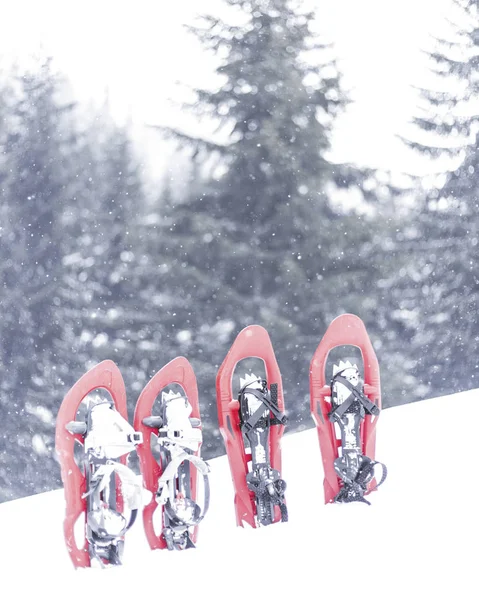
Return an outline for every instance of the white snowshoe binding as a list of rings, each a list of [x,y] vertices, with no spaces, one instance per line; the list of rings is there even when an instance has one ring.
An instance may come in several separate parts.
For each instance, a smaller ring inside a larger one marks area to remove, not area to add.
[[[84,435],[84,453],[81,459],[86,477],[86,491],[83,495],[87,502],[86,513],[86,536],[90,558],[95,559],[101,567],[121,564],[125,533],[133,524],[141,505],[142,491],[141,483],[133,471],[118,459],[130,453],[142,440],[142,433],[135,432],[133,428],[120,414],[115,408],[113,402],[104,399],[90,402],[88,406],[85,421],[75,421],[68,423],[67,428],[71,433]]]
[[[142,420],[146,426],[158,429],[157,447],[162,473],[158,481],[157,502],[162,507],[163,523],[163,535],[169,550],[181,550],[194,547],[193,537],[195,528],[208,512],[210,494],[208,477],[209,467],[200,457],[199,452],[202,442],[201,419],[191,417],[192,407],[185,395],[173,392],[162,392],[161,399],[160,415],[147,417]],[[196,501],[196,489],[193,489],[191,465],[203,476],[203,509]]]

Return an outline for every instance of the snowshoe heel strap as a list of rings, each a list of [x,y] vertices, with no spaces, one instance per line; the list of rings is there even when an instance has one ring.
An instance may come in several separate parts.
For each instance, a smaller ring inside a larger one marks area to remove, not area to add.
[[[353,482],[344,482],[343,486],[334,499],[334,502],[348,502],[359,501],[370,505],[370,502],[364,498],[364,495],[373,491],[383,484],[387,476],[387,469],[385,465],[377,461],[373,461],[367,457],[363,457],[363,462]],[[368,483],[372,480],[375,474],[375,468],[379,465],[382,469],[381,480],[368,492],[367,487]]]
[[[273,503],[275,505],[279,506],[281,514],[282,523],[288,521],[288,513],[285,501],[285,493],[287,485],[285,481],[281,478],[280,473],[276,470],[272,469],[270,473],[271,480],[266,481],[257,473],[249,472],[246,477],[248,488],[251,491],[255,494],[257,498],[262,498]],[[273,492],[271,494],[271,484]]]

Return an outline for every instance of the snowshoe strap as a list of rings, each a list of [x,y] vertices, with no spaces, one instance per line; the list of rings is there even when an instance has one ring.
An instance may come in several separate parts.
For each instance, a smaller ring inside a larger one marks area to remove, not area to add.
[[[116,511],[111,508],[107,508],[114,514],[124,519],[125,525],[121,532],[114,535],[109,535],[107,531],[102,529],[98,529],[98,524],[95,518],[91,519],[92,530],[99,535],[101,539],[116,539],[123,536],[126,532],[135,522],[141,503],[142,487],[133,471],[123,464],[113,461],[108,461],[97,468],[90,481],[90,490],[81,496],[84,498],[91,496],[93,497],[92,505],[97,508],[93,510],[94,514],[96,509],[101,512],[103,504],[101,497],[102,492],[108,489],[110,485],[112,476],[116,473],[120,479],[122,495],[124,503],[131,513],[128,522],[123,514]]]
[[[259,473],[250,472],[247,476],[247,481],[248,489],[254,492],[257,498],[265,502],[271,502],[275,505],[279,506],[281,514],[282,523],[288,521],[288,513],[285,501],[286,482],[282,479],[278,471],[271,469],[268,480],[264,480]],[[271,493],[271,483],[273,488],[273,493]],[[269,480],[272,475],[273,481]]]
[[[383,484],[387,477],[388,471],[387,472],[387,468],[383,463],[376,461],[369,461],[372,466],[373,475],[374,475],[374,471],[377,465],[380,465],[382,470],[381,478],[374,488],[373,488],[368,492],[371,492],[375,490]],[[359,472],[358,475],[359,477]]]
[[[281,522],[288,522],[288,512],[287,507],[285,502],[285,498],[286,482],[282,479],[278,479],[275,483],[275,494],[273,500],[275,504],[279,506],[281,515]]]
[[[186,460],[192,463],[203,476],[204,482],[204,496],[203,511],[198,506],[199,511],[195,516],[194,521],[184,525],[196,525],[203,519],[206,514],[209,507],[210,495],[210,491],[208,475],[210,471],[208,464],[196,455],[182,452],[172,458],[163,472],[158,482],[157,503],[168,506],[169,496],[169,492],[168,483],[175,479],[180,464]],[[173,508],[169,505],[168,509],[170,517],[180,523],[183,521],[175,512]]]
[[[137,445],[143,442],[142,433],[136,431],[122,415],[112,406],[110,402],[105,401],[93,405],[90,410],[90,427],[84,441],[85,451],[90,451],[93,455],[108,459],[116,459],[134,450]]]
[[[162,533],[167,545],[168,550],[172,551],[176,549],[179,550],[192,548],[196,547],[191,539],[188,531],[185,531],[180,537],[175,537],[175,531],[170,527],[165,527]]]
[[[372,460],[367,457],[363,457],[363,463],[358,472],[354,481],[350,483],[345,483],[335,498],[333,502],[343,502],[347,503],[357,501],[370,505],[370,502],[363,497],[367,491],[367,484],[372,480],[376,466],[380,465],[382,469],[382,475],[380,481],[368,493],[373,491],[383,484],[387,476],[387,469],[385,465],[377,461]]]
[[[333,379],[331,387],[337,382],[343,385],[352,392],[350,396],[341,404],[337,406],[329,413],[329,418],[331,421],[336,420],[340,420],[343,415],[347,412],[355,400],[358,400],[362,406],[363,406],[367,413],[378,416],[380,412],[378,406],[368,399],[361,390],[358,389],[354,386],[345,378],[338,374]]]
[[[362,487],[354,482],[350,484],[345,484],[338,493],[334,499],[334,502],[339,503],[348,503],[358,501],[369,505],[371,504],[368,500],[364,498],[364,491]]]
[[[120,463],[112,461],[108,461],[104,464],[100,465],[91,478],[91,486],[89,491],[83,495],[83,499],[94,494],[98,494],[107,489],[111,479],[112,474],[115,473],[119,476],[122,484],[122,494],[130,509],[138,509],[141,504],[141,485],[132,470],[126,466]]]
[[[202,434],[200,429],[192,426],[188,419],[188,427],[177,429],[167,426],[161,427],[158,432],[158,444],[173,444],[190,450],[194,452],[198,450],[202,442]]]
[[[279,410],[276,404],[272,401],[270,393],[266,390],[266,394],[260,390],[246,386],[240,390],[240,398],[245,396],[246,394],[250,394],[254,396],[259,400],[260,400],[263,406],[259,406],[255,412],[243,423],[242,428],[245,432],[252,431],[265,412],[265,408],[272,412],[275,418],[270,424],[286,424],[287,418],[285,414]]]

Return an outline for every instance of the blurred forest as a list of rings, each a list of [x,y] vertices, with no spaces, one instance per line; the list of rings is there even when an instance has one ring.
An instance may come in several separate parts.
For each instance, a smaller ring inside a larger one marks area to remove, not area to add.
[[[54,450],[55,415],[66,392],[85,371],[107,357],[117,362],[126,382],[130,417],[141,389],[156,371],[179,354],[189,358],[198,380],[205,439],[203,452],[206,459],[224,453],[216,419],[215,374],[239,330],[253,322],[264,326],[270,334],[282,373],[290,432],[314,426],[309,414],[309,362],[330,321],[343,312],[353,312],[364,320],[380,361],[384,407],[479,387],[478,343],[479,261],[479,150],[477,98],[479,91],[479,1],[456,0],[450,39],[437,40],[429,53],[436,87],[421,90],[422,103],[407,143],[419,153],[454,157],[454,170],[433,174],[434,186],[408,176],[409,185],[398,188],[389,175],[360,165],[336,164],[329,159],[334,123],[349,101],[334,58],[334,48],[311,34],[312,14],[295,10],[287,0],[223,0],[244,13],[239,25],[205,16],[192,32],[220,59],[218,89],[195,89],[196,101],[183,109],[210,119],[225,141],[220,143],[164,127],[157,135],[174,139],[192,161],[188,184],[180,194],[167,185],[152,198],[128,126],[120,127],[109,117],[107,108],[87,118],[69,99],[67,79],[47,59],[27,70],[13,69],[0,73],[0,415],[3,425],[0,440],[0,502],[61,486]]]

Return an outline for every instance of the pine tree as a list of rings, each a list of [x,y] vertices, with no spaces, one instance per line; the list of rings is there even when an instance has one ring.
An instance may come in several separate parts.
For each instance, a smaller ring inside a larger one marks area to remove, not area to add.
[[[409,142],[412,147],[434,158],[449,156],[455,161],[451,169],[443,174],[443,185],[428,190],[411,219],[412,223],[410,239],[406,241],[412,261],[403,275],[400,287],[405,293],[404,308],[416,313],[417,332],[413,340],[418,373],[429,387],[429,393],[442,394],[478,386],[479,368],[476,358],[478,350],[479,330],[476,317],[479,309],[479,280],[476,267],[478,262],[479,218],[477,190],[479,183],[479,139],[478,132],[479,114],[477,109],[479,94],[479,2],[475,0],[455,0],[452,21],[452,38],[437,40],[436,48],[430,55],[436,80],[434,88],[421,90],[425,107],[424,114],[414,120],[418,128],[414,141]]]
[[[318,42],[311,32],[312,13],[301,11],[285,0],[227,0],[226,4],[235,10],[235,25],[207,16],[202,26],[193,29],[204,45],[222,59],[217,71],[220,82],[217,90],[197,90],[197,110],[217,124],[220,141],[189,136],[183,131],[168,131],[192,149],[198,158],[217,162],[209,179],[198,181],[185,202],[177,202],[163,217],[163,233],[158,243],[158,252],[166,257],[165,288],[181,290],[165,317],[173,345],[192,354],[205,398],[212,395],[216,370],[236,333],[243,327],[256,321],[269,329],[288,388],[306,397],[308,382],[307,363],[330,320],[345,309],[360,313],[373,265],[362,262],[360,248],[371,241],[371,223],[356,214],[347,214],[334,203],[330,190],[332,183],[361,180],[354,169],[328,161],[332,124],[346,102],[335,61],[326,57],[332,50]],[[292,416],[309,424],[303,401],[289,403]],[[214,419],[214,404],[207,405],[208,421]]]
[[[0,357],[5,368],[0,379],[0,414],[4,427],[0,442],[0,501],[55,488],[61,483],[54,453],[55,416],[66,392],[87,369],[104,358],[116,359],[134,392],[143,386],[152,362],[156,365],[158,344],[153,348],[146,342],[161,335],[146,302],[140,301],[143,251],[138,221],[144,203],[140,168],[136,164],[128,131],[105,122],[97,123],[96,129],[81,127],[75,106],[65,103],[65,83],[47,61],[35,69],[12,79],[12,91],[2,113],[4,128],[0,130],[1,155],[0,178],[2,188],[0,266],[3,317],[0,321]],[[133,402],[137,399],[129,388],[128,398]]]
[[[68,266],[65,270],[62,291],[68,311],[65,318],[61,345],[71,348],[70,370],[63,372],[63,381],[69,386],[92,365],[106,358],[117,360],[127,385],[131,411],[133,411],[136,394],[158,367],[158,353],[160,348],[161,324],[151,298],[145,291],[151,274],[144,266],[148,260],[141,217],[145,208],[145,193],[143,189],[141,166],[138,162],[128,127],[117,126],[104,109],[83,131],[77,155],[78,175],[74,201],[65,219],[65,225],[70,235],[65,250]]]
[[[2,321],[0,353],[5,368],[0,381],[1,396],[0,405],[4,433],[0,438],[0,494],[5,500],[22,491],[28,493],[45,489],[45,473],[39,473],[37,459],[52,455],[54,414],[52,404],[51,388],[56,379],[55,340],[59,335],[61,325],[56,318],[56,307],[59,301],[58,284],[62,267],[62,241],[61,214],[68,196],[68,183],[66,175],[72,131],[70,127],[71,106],[61,102],[62,83],[52,71],[47,60],[39,69],[12,76],[4,133],[2,137],[3,212],[5,216],[2,250],[4,265],[1,273],[3,291],[2,312],[7,316]]]

